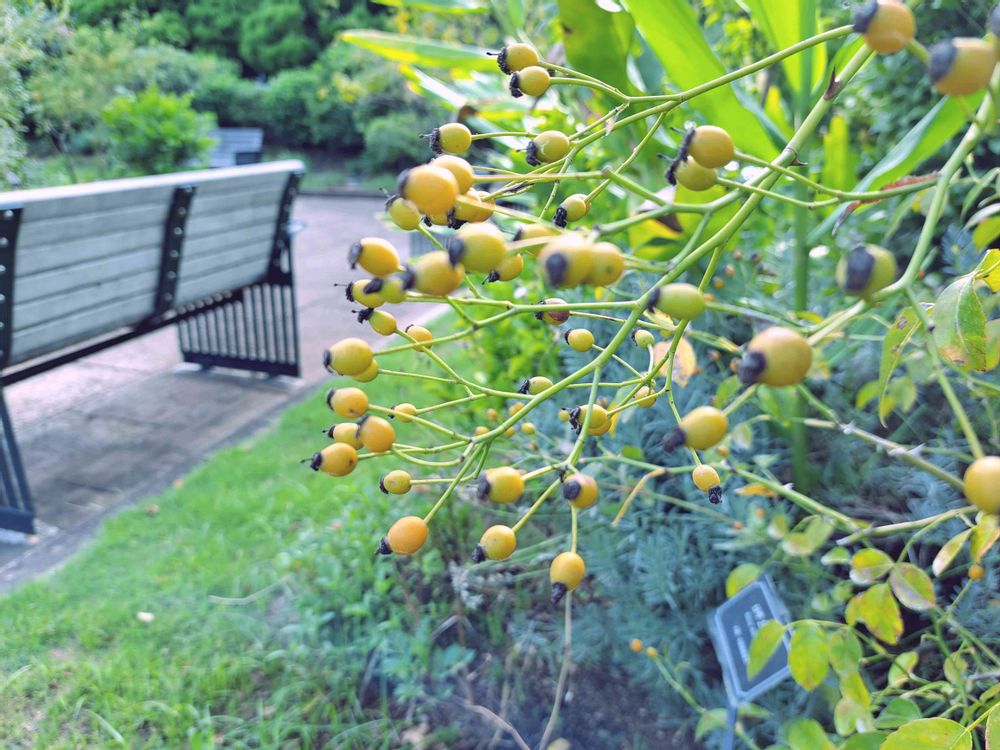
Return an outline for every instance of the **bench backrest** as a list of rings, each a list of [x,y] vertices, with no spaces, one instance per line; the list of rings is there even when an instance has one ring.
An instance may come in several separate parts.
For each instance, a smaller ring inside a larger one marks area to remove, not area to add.
[[[175,293],[167,307],[172,309],[245,286],[263,278],[269,267],[279,214],[290,176],[304,171],[301,161],[285,161],[247,166],[90,183],[63,187],[0,193],[0,318],[12,322],[8,331],[0,330],[0,340],[9,343],[9,351],[0,352],[0,363],[13,364],[125,327],[138,325],[162,308],[156,298],[164,255],[165,226],[177,188],[194,187],[185,220]],[[15,241],[4,247],[3,238],[10,235],[11,222],[19,222]]]

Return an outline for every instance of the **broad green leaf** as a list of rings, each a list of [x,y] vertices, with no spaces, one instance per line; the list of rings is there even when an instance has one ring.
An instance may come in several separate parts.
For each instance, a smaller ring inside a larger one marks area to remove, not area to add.
[[[476,47],[428,41],[425,38],[372,30],[352,30],[341,33],[341,40],[370,51],[395,62],[427,67],[444,68],[461,71],[497,71],[495,59],[485,55],[482,49]]]
[[[808,520],[803,531],[790,533],[782,540],[782,548],[788,554],[794,556],[806,556],[811,554],[824,544],[832,533],[834,528],[831,522],[824,518],[817,516]]]
[[[951,720],[940,718],[914,720],[904,725],[890,735],[881,746],[881,750],[971,750],[972,746],[971,734],[959,724]]]
[[[922,569],[910,563],[900,563],[893,568],[889,578],[890,584],[893,592],[900,603],[912,610],[921,611],[932,609],[936,606],[936,597],[931,579]]]
[[[888,686],[897,687],[908,681],[917,665],[919,658],[917,652],[909,651],[900,654],[896,657],[890,667],[888,675]]]
[[[885,335],[883,342],[878,381],[878,412],[882,424],[891,409],[885,407],[887,389],[891,377],[901,360],[906,346],[919,327],[919,319],[911,308],[904,308]]]
[[[838,114],[834,114],[830,120],[827,131],[823,138],[823,148],[824,160],[822,176],[822,183],[827,186],[842,190],[850,190],[856,181],[856,173],[858,157],[858,150],[852,141],[846,119]]]
[[[742,390],[742,386],[737,376],[733,375],[725,379],[720,383],[713,400],[713,405],[719,409],[723,408],[738,391]]]
[[[373,0],[379,4],[392,7],[435,12],[445,14],[456,14],[485,13],[488,9],[484,0]]]
[[[996,292],[1000,291],[1000,249],[989,249],[975,271],[976,278],[982,279],[989,287],[992,292]]]
[[[974,275],[959,278],[945,289],[937,299],[931,317],[934,325],[933,338],[939,353],[954,364],[980,371],[987,370],[985,325],[986,318],[978,296],[974,290]]]
[[[789,664],[792,675],[796,682],[807,691],[812,691],[822,683],[829,671],[829,656],[826,642],[820,629],[811,623],[794,624],[790,645]]]
[[[751,641],[747,665],[747,677],[752,680],[769,661],[781,643],[784,636],[785,626],[777,621],[771,620],[762,624]]]
[[[851,559],[851,569],[850,576],[852,580],[861,585],[867,585],[877,582],[892,570],[894,563],[893,559],[883,551],[876,549],[863,549],[853,555]]]
[[[875,720],[875,727],[881,729],[895,729],[909,722],[920,719],[922,715],[919,707],[913,701],[903,698],[893,698]]]
[[[845,607],[845,621],[847,625],[852,626],[861,621],[860,606],[860,601],[863,594],[857,594],[848,601]]]
[[[887,735],[882,732],[867,732],[851,737],[839,750],[879,750],[884,740]]]
[[[792,750],[834,750],[835,746],[829,739],[821,725],[815,719],[799,718],[786,723],[784,727],[785,741]]]
[[[984,514],[980,515],[977,525],[971,530],[970,554],[974,563],[980,563],[985,555],[1000,538],[1000,524],[998,524],[998,515]]]
[[[860,387],[855,397],[855,401],[854,405],[856,409],[861,410],[871,401],[879,395],[879,383],[876,379],[867,382]]]
[[[834,710],[834,726],[838,735],[846,737],[856,732],[859,724],[870,722],[870,717],[866,709],[852,698],[845,695],[837,703]]]
[[[801,0],[791,3],[779,3],[772,0],[744,0],[750,10],[754,24],[763,32],[772,52],[777,52],[793,45],[815,34],[817,30],[817,4],[815,0]],[[783,60],[782,67],[790,88],[800,101],[806,96],[823,80],[826,66],[826,45],[816,45],[804,51]]]
[[[932,570],[935,576],[940,576],[948,567],[961,550],[971,533],[971,529],[966,529],[953,537],[939,550],[932,563]]]
[[[986,750],[1000,750],[1000,707],[994,705],[986,722],[985,739]]]
[[[557,0],[560,13],[559,24],[568,62],[573,68],[583,73],[595,76],[627,93],[632,89],[626,71],[627,58],[634,32],[634,24],[630,15],[619,9],[613,12],[607,9],[618,6],[593,0]]]
[[[751,563],[745,563],[738,566],[731,572],[727,578],[725,587],[727,598],[730,598],[743,589],[759,577],[761,572],[759,566]]]
[[[794,129],[788,118],[788,114],[785,103],[782,98],[780,90],[776,85],[772,85],[768,88],[764,103],[764,112],[773,124],[786,140],[790,140],[794,133]]]
[[[894,145],[854,190],[861,191],[875,189],[899,178],[913,173],[922,162],[936,153],[957,133],[968,124],[962,103],[950,98],[943,98],[901,139]],[[981,93],[967,98],[968,106],[976,108],[983,97]]]
[[[727,710],[723,708],[708,710],[701,714],[695,730],[695,738],[699,740],[712,731],[728,728],[727,719]]]
[[[863,655],[861,643],[855,634],[850,629],[843,629],[832,632],[828,638],[828,646],[831,665],[836,673],[842,678],[858,671],[860,661]]]
[[[626,0],[626,5],[641,33],[662,64],[667,75],[674,85],[681,90],[688,90],[724,75],[726,71],[709,46],[702,32],[697,15],[687,0],[661,0],[655,3],[644,0]],[[689,101],[689,105],[703,113],[707,121],[728,130],[739,148],[763,158],[772,159],[777,152],[760,120],[746,109],[729,86],[721,86],[710,90]]]
[[[898,409],[904,414],[910,411],[916,402],[917,396],[917,390],[916,386],[911,378],[907,376],[902,376],[895,379],[890,383],[889,392],[889,397],[887,401],[891,400]]]
[[[903,631],[903,624],[898,604],[894,598],[887,584],[882,583],[873,586],[858,597],[858,614],[871,633],[884,642],[890,644],[896,644]]]
[[[981,220],[977,223],[972,233],[972,242],[975,247],[983,248],[990,242],[1000,234],[1000,215],[992,215]],[[1000,214],[1000,204],[994,204],[993,208]]]

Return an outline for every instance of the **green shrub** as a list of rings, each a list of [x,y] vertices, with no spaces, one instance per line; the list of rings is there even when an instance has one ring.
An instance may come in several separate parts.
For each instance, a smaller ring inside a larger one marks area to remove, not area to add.
[[[188,24],[193,45],[198,49],[234,59],[239,59],[240,26],[245,12],[239,0],[195,0],[187,4],[185,15]]]
[[[349,105],[338,99],[318,68],[312,67],[285,71],[276,76],[266,90],[264,97],[266,125],[272,139],[284,145],[294,147],[322,146],[337,150],[348,150],[358,148],[362,142],[361,135],[354,126]]]
[[[427,154],[426,144],[414,138],[414,134],[427,130],[427,122],[412,112],[400,112],[372,119],[364,129],[364,155],[366,163],[373,169],[385,169],[396,170],[410,164],[424,160]]]
[[[220,72],[209,76],[199,81],[194,93],[192,104],[196,110],[215,114],[220,126],[259,126],[267,120],[264,101],[266,89],[256,82],[241,78],[231,73]]]
[[[214,143],[206,134],[215,126],[214,116],[204,113],[198,113],[191,107],[192,95],[179,96],[163,93],[153,86],[136,96],[121,96],[114,99],[101,114],[108,128],[112,151],[116,158],[132,170],[145,174],[154,174],[173,171],[203,160]]]
[[[241,26],[239,49],[242,59],[255,69],[266,74],[306,64],[314,60],[320,48],[316,40],[307,35],[308,24],[304,9],[298,2],[273,2],[262,4],[243,18]]]
[[[187,22],[183,15],[174,10],[164,10],[139,21],[140,39],[143,43],[160,43],[180,47],[185,47],[189,44],[191,36]]]

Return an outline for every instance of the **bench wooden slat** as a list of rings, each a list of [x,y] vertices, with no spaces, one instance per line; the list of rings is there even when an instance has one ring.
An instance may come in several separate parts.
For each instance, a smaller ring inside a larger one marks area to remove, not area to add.
[[[146,271],[105,281],[95,285],[70,290],[54,296],[16,305],[14,311],[17,331],[22,331],[48,321],[76,315],[93,307],[96,299],[112,301],[144,294],[151,295],[155,289],[158,277],[157,271]]]

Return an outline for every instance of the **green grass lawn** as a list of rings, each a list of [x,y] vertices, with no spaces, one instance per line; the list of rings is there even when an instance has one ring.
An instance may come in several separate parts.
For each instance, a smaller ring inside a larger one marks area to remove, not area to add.
[[[333,421],[319,393],[290,409],[268,434],[217,454],[171,490],[108,521],[91,545],[51,577],[27,585],[0,601],[0,748],[182,747],[195,749],[213,747],[311,748],[319,737],[336,737],[348,720],[326,708],[329,686],[316,681],[317,668],[296,644],[297,614],[292,586],[285,577],[305,527],[329,534],[331,555],[343,555],[346,565],[378,566],[360,550],[372,549],[392,518],[417,509],[412,498],[386,498],[376,488],[386,462],[362,462],[354,474],[338,480],[309,471],[297,461],[326,443],[319,431]],[[373,403],[428,403],[432,397],[418,381],[384,378],[365,386]],[[390,367],[424,369],[409,355],[393,355]]]

